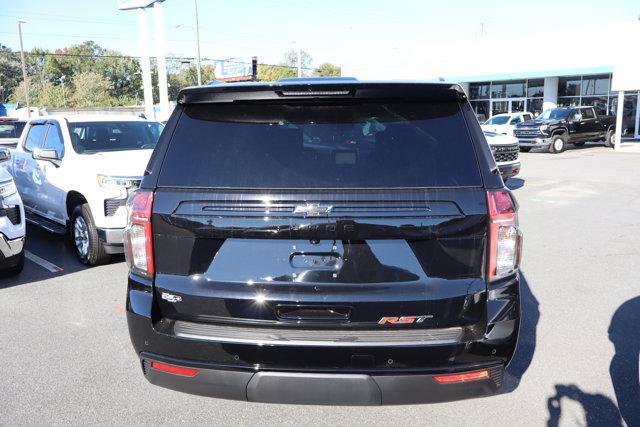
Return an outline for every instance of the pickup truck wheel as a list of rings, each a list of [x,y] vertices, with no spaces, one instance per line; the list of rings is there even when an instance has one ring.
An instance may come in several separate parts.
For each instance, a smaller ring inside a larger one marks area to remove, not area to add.
[[[614,147],[615,141],[615,132],[612,130],[608,130],[606,134],[604,143],[606,147]]]
[[[549,152],[556,154],[563,152],[565,148],[566,144],[565,137],[562,135],[557,135],[553,137],[552,142],[549,147]]]
[[[0,276],[13,276],[21,273],[24,267],[25,259],[24,250],[17,255],[5,260],[5,262],[10,261],[12,265],[9,267],[4,269],[0,269]]]
[[[586,142],[576,142],[572,144],[577,147],[581,147],[585,145]]]
[[[520,151],[523,152],[530,152],[532,148],[533,147],[520,147]]]
[[[108,261],[110,257],[105,251],[104,242],[99,238],[89,206],[85,203],[76,207],[72,214],[70,231],[73,244],[78,258],[83,264],[91,266],[99,265]]]

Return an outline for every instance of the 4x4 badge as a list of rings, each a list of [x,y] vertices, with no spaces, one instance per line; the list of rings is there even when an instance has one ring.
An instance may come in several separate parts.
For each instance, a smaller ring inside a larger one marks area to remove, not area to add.
[[[307,216],[318,216],[324,213],[330,213],[334,207],[330,205],[308,204],[305,205],[297,205],[294,210],[294,213],[301,213]]]
[[[162,292],[161,297],[163,299],[169,302],[171,302],[173,303],[182,301],[182,297],[177,295],[171,294],[166,292]]]

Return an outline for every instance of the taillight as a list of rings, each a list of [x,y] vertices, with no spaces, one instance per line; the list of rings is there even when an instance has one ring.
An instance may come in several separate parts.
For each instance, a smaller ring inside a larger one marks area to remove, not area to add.
[[[433,379],[440,384],[444,384],[459,383],[479,380],[486,379],[490,378],[488,370],[482,370],[478,371],[458,374],[449,374],[437,376],[434,376]]]
[[[154,274],[153,237],[151,221],[153,198],[153,191],[136,190],[129,198],[127,202],[127,208],[129,213],[129,221],[124,233],[125,255],[127,264],[132,271],[147,277],[152,277]]]
[[[189,377],[193,377],[199,373],[199,370],[197,369],[186,368],[154,361],[151,361],[151,368],[157,370],[177,375],[185,376]]]
[[[488,272],[489,280],[499,279],[515,272],[519,266],[522,238],[518,225],[517,213],[515,204],[509,192],[501,190],[502,191],[491,191],[487,193],[487,198],[489,213],[489,270]]]

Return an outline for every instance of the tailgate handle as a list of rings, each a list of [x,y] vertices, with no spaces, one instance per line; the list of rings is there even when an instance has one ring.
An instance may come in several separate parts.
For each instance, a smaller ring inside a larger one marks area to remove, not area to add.
[[[276,308],[276,314],[278,318],[285,320],[314,320],[318,321],[333,320],[348,320],[351,315],[351,307],[345,306],[314,306],[292,305],[278,305]]]

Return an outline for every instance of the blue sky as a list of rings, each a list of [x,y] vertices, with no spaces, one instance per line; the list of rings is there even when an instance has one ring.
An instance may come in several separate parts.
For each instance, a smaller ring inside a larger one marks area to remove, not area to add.
[[[640,12],[640,2],[636,0],[522,1],[399,0],[395,1],[361,0],[262,0],[198,0],[200,18],[202,57],[209,58],[245,57],[258,55],[260,62],[277,63],[294,40],[312,55],[315,66],[326,60],[351,69],[356,64],[395,68],[418,62],[449,45],[459,48],[465,43],[488,37],[495,41],[495,54],[515,54],[517,47],[509,43],[515,34],[530,34],[529,41],[535,44],[536,36],[566,26],[576,30],[575,43],[588,43],[590,37],[608,38],[603,26],[636,20]],[[17,18],[29,21],[23,27],[25,48],[40,47],[54,49],[91,39],[104,46],[114,48],[126,54],[137,55],[139,42],[136,11],[117,11],[116,0],[0,0],[0,42],[15,49],[19,47],[16,26]],[[193,0],[166,0],[164,4],[167,54],[195,56],[193,33],[191,28],[175,28],[176,25],[193,26]],[[635,41],[628,54],[637,55],[640,41]],[[151,38],[153,33],[150,19]]]

